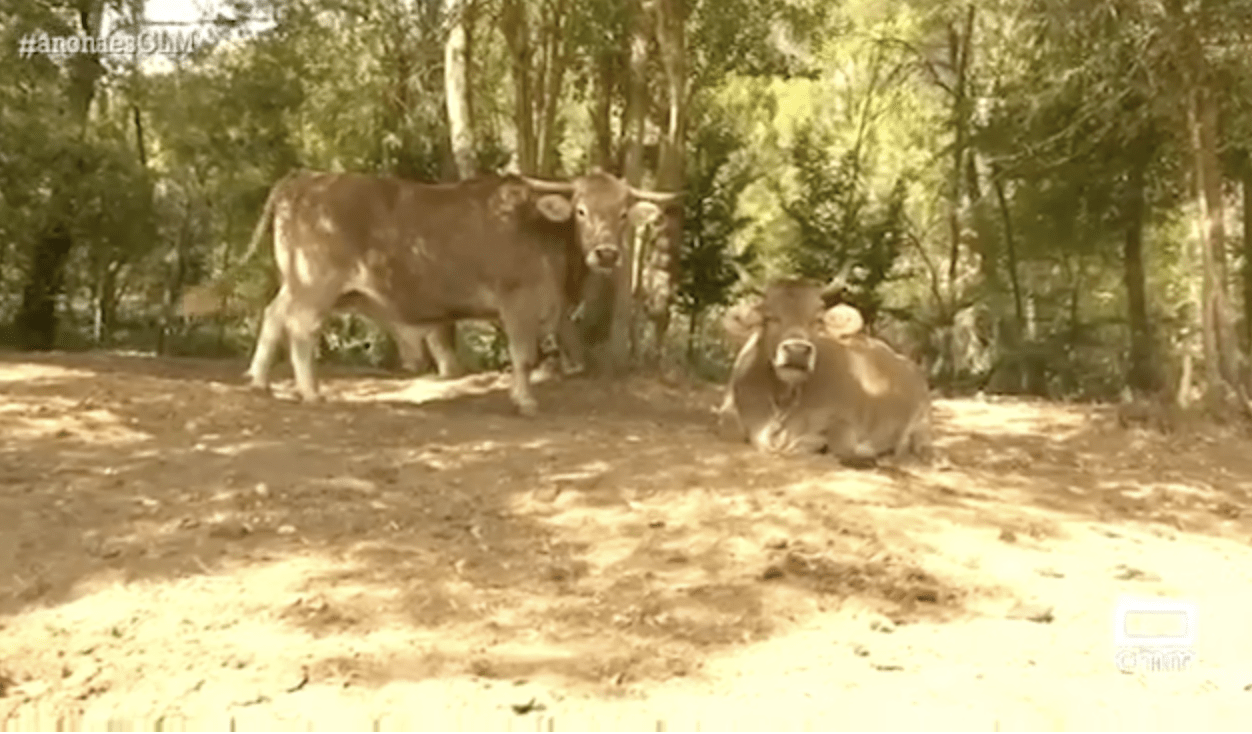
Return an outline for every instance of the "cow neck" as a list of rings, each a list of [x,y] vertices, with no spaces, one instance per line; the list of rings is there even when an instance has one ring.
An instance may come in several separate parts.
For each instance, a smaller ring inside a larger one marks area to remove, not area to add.
[[[786,420],[800,402],[799,397],[803,387],[803,383],[794,386],[790,386],[771,375],[773,387],[770,394],[771,406],[773,410],[773,418],[779,425]]]

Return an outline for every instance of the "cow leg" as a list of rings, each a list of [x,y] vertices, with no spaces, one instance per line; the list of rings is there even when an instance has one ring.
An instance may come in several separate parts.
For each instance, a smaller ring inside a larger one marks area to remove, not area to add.
[[[454,347],[455,321],[447,324],[427,325],[393,323],[390,327],[398,344],[403,368],[412,372],[420,372],[424,366],[422,347],[425,343],[435,360],[439,378],[450,379],[463,375],[465,372],[456,356]]]
[[[284,286],[265,308],[252,361],[246,374],[250,379],[250,384],[253,389],[268,392],[270,375],[270,371],[277,356],[277,351],[286,333],[286,325],[287,313],[291,300],[289,292]]]
[[[902,458],[910,452],[916,459],[923,463],[930,463],[934,458],[933,439],[929,423],[925,418],[920,418],[902,438],[896,450],[896,458]]]
[[[876,457],[867,451],[860,438],[859,434],[847,420],[835,420],[830,423],[826,430],[826,445],[829,452],[844,465],[854,468],[866,468],[875,464]]]
[[[568,314],[559,321],[557,335],[563,374],[569,376],[581,374],[586,371],[586,355],[584,345],[577,325],[573,319],[572,314]]]
[[[429,328],[426,333],[425,340],[427,346],[436,363],[438,376],[442,379],[453,379],[463,376],[466,372],[456,356],[455,345],[455,321],[449,321]]]
[[[398,351],[402,369],[411,372],[422,372],[425,366],[421,347],[425,333],[424,327],[394,323],[390,326]]]
[[[538,354],[538,340],[541,320],[527,313],[525,308],[506,308],[502,309],[501,321],[508,340],[513,376],[510,395],[520,414],[530,418],[537,414],[538,408],[530,383],[530,370],[536,366]]]
[[[289,344],[289,352],[297,390],[305,402],[318,402],[319,397],[314,369],[314,362],[320,329],[326,315],[315,306],[292,304],[288,309],[287,328]]]
[[[716,422],[715,432],[721,438],[741,441],[745,438],[743,429],[738,417],[737,410],[735,406],[733,392],[728,388],[725,392],[722,404],[714,411]]]

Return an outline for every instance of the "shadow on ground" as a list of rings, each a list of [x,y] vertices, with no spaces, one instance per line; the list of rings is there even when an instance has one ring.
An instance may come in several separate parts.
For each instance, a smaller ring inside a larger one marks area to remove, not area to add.
[[[1252,445],[1245,438],[1206,432],[1171,437],[1123,431],[1097,409],[1010,402],[941,401],[936,410],[941,448],[951,467],[852,471],[821,457],[767,458],[713,436],[711,409],[720,397],[711,385],[579,379],[548,381],[536,387],[543,415],[532,421],[511,415],[503,376],[481,375],[448,382],[333,369],[323,371],[329,402],[313,406],[252,394],[241,387],[242,363],[91,355],[0,356],[0,624],[48,631],[12,663],[55,680],[69,647],[90,647],[100,667],[126,667],[102,651],[143,658],[127,676],[221,663],[263,670],[264,645],[301,650],[294,664],[319,680],[380,680],[461,672],[504,678],[557,674],[612,686],[627,680],[693,674],[711,650],[762,638],[796,617],[853,599],[901,622],[960,614],[968,595],[997,593],[965,586],[927,571],[923,547],[882,525],[880,511],[908,507],[996,532],[1057,533],[1055,518],[1141,520],[1199,532],[1241,531],[1252,483]],[[97,593],[90,610],[59,614]]]

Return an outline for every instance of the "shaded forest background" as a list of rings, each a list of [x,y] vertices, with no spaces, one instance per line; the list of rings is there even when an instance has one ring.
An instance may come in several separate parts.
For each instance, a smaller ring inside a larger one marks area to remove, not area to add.
[[[612,332],[618,361],[639,365],[658,359],[713,378],[723,374],[731,354],[717,325],[722,308],[767,278],[789,273],[842,283],[872,331],[923,363],[941,390],[1026,393],[1058,398],[1109,398],[1129,393],[1245,411],[1252,386],[1252,231],[1245,223],[1252,190],[1252,0],[1039,0],[976,3],[868,0],[231,0],[188,28],[211,31],[219,41],[177,56],[19,55],[19,39],[32,32],[99,37],[144,28],[143,0],[12,0],[0,8],[0,336],[19,350],[127,348],[177,355],[237,355],[247,352],[274,279],[268,253],[249,268],[236,313],[213,320],[185,321],[177,310],[184,289],[221,273],[240,256],[271,185],[294,167],[377,172],[436,182],[507,170],[560,178],[599,166],[649,188],[685,192],[677,238],[664,227],[636,234],[629,298],[618,298],[617,325],[592,293],[582,315],[586,332]],[[362,319],[342,315],[326,330],[322,358],[393,365],[397,351],[384,332]],[[492,329],[463,325],[461,351],[477,367],[499,366],[504,356]],[[675,276],[672,289],[653,282],[654,262]]]

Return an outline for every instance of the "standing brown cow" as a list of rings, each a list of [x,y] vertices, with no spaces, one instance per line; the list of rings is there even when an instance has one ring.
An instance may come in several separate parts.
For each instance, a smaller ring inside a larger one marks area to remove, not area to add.
[[[733,336],[747,338],[736,359],[721,416],[735,422],[739,436],[760,450],[779,453],[828,451],[844,462],[865,462],[891,452],[899,458],[911,450],[924,459],[930,454],[929,389],[921,370],[880,341],[860,332],[863,323],[858,311],[844,303],[825,310],[820,287],[803,280],[782,280],[772,283],[757,302],[743,302],[729,312],[724,325]]]
[[[538,412],[529,381],[541,337],[561,331],[561,343],[573,345],[569,293],[578,293],[588,268],[609,273],[618,266],[621,231],[628,217],[641,221],[660,215],[658,206],[679,196],[638,190],[600,170],[564,183],[509,176],[485,176],[452,184],[427,184],[363,174],[300,171],[289,175],[273,187],[243,262],[251,258],[272,222],[281,289],[265,310],[248,376],[256,389],[268,390],[270,369],[286,336],[297,389],[306,402],[319,399],[313,366],[316,337],[327,315],[337,309],[354,310],[386,326],[405,342],[434,325],[460,319],[498,318],[508,336],[513,372],[511,398],[523,416]],[[184,298],[184,312],[190,315],[217,309],[211,288],[201,288]]]

